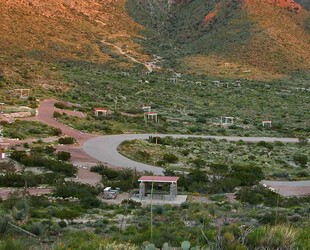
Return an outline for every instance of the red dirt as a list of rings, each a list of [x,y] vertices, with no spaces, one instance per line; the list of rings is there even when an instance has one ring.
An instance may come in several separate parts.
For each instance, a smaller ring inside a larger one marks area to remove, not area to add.
[[[71,160],[73,163],[78,162],[82,165],[85,163],[94,165],[98,164],[98,161],[85,153],[81,147],[86,141],[97,136],[91,134],[83,133],[67,126],[59,122],[53,118],[53,113],[55,110],[58,111],[54,106],[55,100],[51,99],[42,100],[38,109],[38,115],[34,117],[25,118],[24,120],[38,121],[46,124],[53,127],[61,129],[63,134],[74,138],[78,141],[76,145],[58,145],[57,148],[58,151],[63,151],[70,152],[71,156]],[[99,182],[101,177],[98,174],[90,172],[89,170],[81,171],[79,169],[78,178],[79,182],[83,183],[87,183],[91,185],[94,185]],[[11,145],[15,144],[19,144],[25,142],[31,142],[36,140],[34,139],[30,139],[23,141],[8,141]],[[69,114],[76,114],[76,112],[63,110]],[[58,138],[47,138],[44,140],[49,140],[53,139],[55,140]]]
[[[217,12],[210,12],[204,17],[203,24],[201,25],[206,25],[207,24],[216,16]]]
[[[221,3],[217,3],[219,4],[216,4],[214,10],[208,13],[204,18],[202,22],[202,24],[203,26],[207,24],[214,19],[214,18],[220,10],[222,6]]]
[[[56,101],[52,99],[47,99],[49,100],[44,100],[40,102],[40,105],[38,109],[38,115],[34,117],[26,118],[24,119],[26,120],[39,121],[44,123],[50,126],[61,129],[63,133],[64,134],[68,136],[73,137],[77,140],[78,144],[81,145],[88,140],[96,136],[93,135],[84,133],[83,133],[67,126],[59,122],[55,119],[53,117],[53,111],[59,111],[55,109],[54,104]],[[65,112],[72,113],[69,111],[63,111]]]
[[[77,179],[74,180],[77,182],[78,182],[95,186],[98,183],[100,183],[101,177],[101,176],[96,173],[92,172],[90,172],[89,167],[85,166],[80,166],[78,169]],[[91,163],[90,165],[92,165]]]
[[[82,112],[70,110],[56,109],[55,107],[55,111],[56,111],[60,113],[64,113],[70,116],[76,116],[74,117],[84,118],[85,116]]]

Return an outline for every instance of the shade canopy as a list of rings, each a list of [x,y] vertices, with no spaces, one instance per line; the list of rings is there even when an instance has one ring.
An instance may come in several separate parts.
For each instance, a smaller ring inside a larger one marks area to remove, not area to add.
[[[173,176],[143,176],[137,181],[144,182],[150,182],[167,183],[176,183],[178,181],[179,177]]]

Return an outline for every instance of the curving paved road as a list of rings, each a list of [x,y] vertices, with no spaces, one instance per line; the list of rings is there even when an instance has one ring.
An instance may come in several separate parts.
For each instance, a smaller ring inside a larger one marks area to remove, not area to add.
[[[83,133],[58,122],[53,118],[54,106],[55,100],[50,99],[41,101],[39,109],[39,116],[28,118],[25,120],[35,120],[40,121],[48,125],[61,129],[65,135],[71,136],[76,138],[80,146],[63,146],[58,148],[72,153],[73,158],[81,162],[77,165],[85,165],[85,162],[91,162],[96,164],[97,161],[103,162],[113,167],[128,167],[142,171],[145,170],[152,172],[157,175],[163,175],[163,169],[161,168],[133,161],[121,155],[117,150],[118,145],[125,140],[146,139],[150,136],[161,136],[159,137],[171,136],[175,138],[186,138],[190,137],[203,138],[213,138],[218,140],[225,139],[228,141],[237,141],[242,140],[248,142],[255,142],[262,141],[271,142],[280,141],[286,143],[294,143],[298,142],[298,138],[282,138],[260,137],[242,137],[212,136],[161,134],[127,134],[103,136],[99,136]],[[264,181],[265,184],[272,187],[283,195],[301,195],[310,194],[310,181],[292,182]],[[91,184],[98,181],[99,175],[80,168],[78,177],[80,182],[85,182]],[[79,147],[83,144],[83,150]],[[8,143],[12,144],[15,143],[11,141]]]
[[[300,181],[270,181],[264,180],[261,182],[265,184],[268,186],[272,187],[274,190],[275,191],[283,196],[292,196],[296,195],[300,196],[305,195],[309,195],[310,193],[310,180]]]
[[[125,157],[116,150],[120,143],[126,140],[145,139],[149,138],[149,136],[156,136],[163,137],[170,136],[176,138],[203,138],[208,139],[212,138],[218,140],[225,139],[228,141],[237,141],[242,140],[248,142],[257,142],[261,141],[272,142],[279,141],[287,143],[294,143],[299,141],[295,138],[282,138],[260,137],[254,137],[214,136],[192,135],[186,135],[164,134],[123,134],[117,135],[102,136],[91,139],[87,141],[83,144],[83,149],[87,154],[101,162],[107,163],[110,165],[120,167],[126,167],[139,170],[137,171],[148,171],[153,172],[157,175],[163,175],[163,168],[136,162]]]
[[[158,136],[160,137],[171,136],[175,138],[187,138],[192,137],[209,139],[210,137],[218,140],[225,139],[228,141],[237,141],[242,140],[248,142],[255,142],[262,141],[271,142],[280,141],[286,143],[295,143],[299,140],[295,138],[281,138],[259,137],[237,137],[215,136],[182,135],[166,134],[122,134],[120,135],[113,135],[96,137],[87,141],[83,144],[83,149],[87,154],[101,162],[106,163],[110,166],[119,167],[126,167],[139,170],[137,171],[148,171],[152,172],[156,175],[163,175],[163,168],[136,162],[125,157],[117,151],[119,144],[125,140],[146,139],[150,136]],[[284,196],[295,196],[310,195],[310,180],[304,181],[270,181],[264,180],[261,182],[273,188],[277,192]]]

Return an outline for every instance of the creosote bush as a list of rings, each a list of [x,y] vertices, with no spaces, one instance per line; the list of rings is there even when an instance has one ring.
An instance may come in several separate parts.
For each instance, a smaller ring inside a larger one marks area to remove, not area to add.
[[[76,142],[75,138],[71,137],[63,137],[58,139],[59,144],[63,144],[66,145],[71,144],[75,144]]]

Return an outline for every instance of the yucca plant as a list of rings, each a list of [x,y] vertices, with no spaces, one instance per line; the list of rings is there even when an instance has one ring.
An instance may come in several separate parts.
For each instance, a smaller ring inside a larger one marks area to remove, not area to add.
[[[4,234],[6,231],[8,226],[9,218],[6,216],[0,219],[0,235]]]

